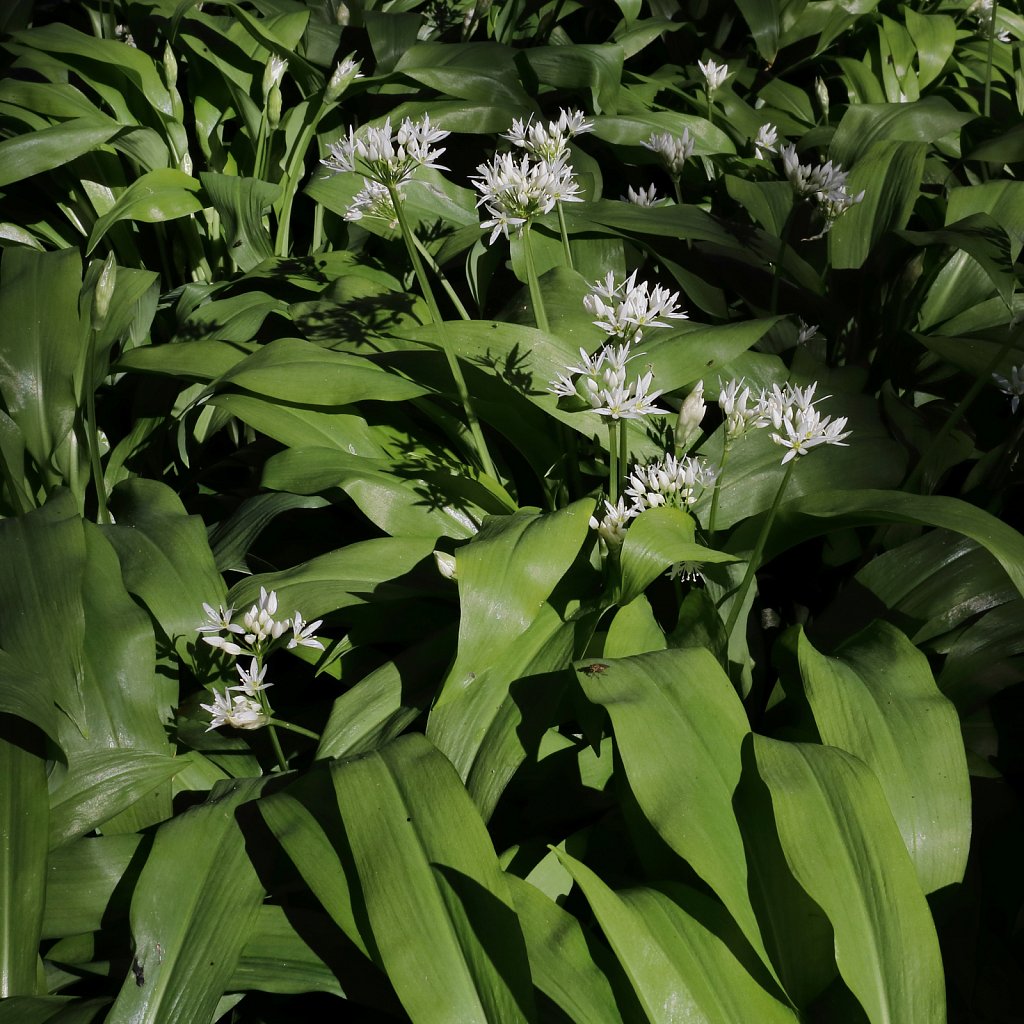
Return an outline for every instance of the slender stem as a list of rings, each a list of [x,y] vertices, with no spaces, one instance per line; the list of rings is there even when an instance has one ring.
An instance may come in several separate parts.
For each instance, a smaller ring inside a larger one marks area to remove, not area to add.
[[[279,215],[275,246],[275,255],[282,257],[287,256],[290,242],[290,225],[293,205],[304,164],[305,156],[316,128],[325,110],[325,104],[320,99],[313,117],[306,122],[285,162],[286,169],[281,188],[281,197],[278,204]]]
[[[271,741],[271,743],[279,769],[283,772],[288,772],[288,764],[283,752],[276,730],[275,725],[280,723],[276,723],[272,724],[268,723],[267,728]]]
[[[672,178],[673,185],[676,201],[678,205],[683,205],[681,186],[681,179],[679,175],[673,175]]]
[[[110,524],[105,481],[100,456],[99,430],[96,418],[95,391],[91,382],[97,332],[91,329],[90,332],[83,383],[87,410],[87,429],[89,456],[96,495],[98,512],[97,521],[101,524]]]
[[[798,456],[794,456],[788,466],[771,507],[763,523],[743,579],[734,599],[725,626],[726,637],[730,638],[763,554],[764,548],[786,489],[793,474]]]
[[[559,201],[556,205],[565,261],[565,265],[570,269],[574,269],[573,260],[569,240],[567,227],[564,210],[564,204]]]
[[[619,471],[622,479],[619,483],[624,482],[628,474],[628,452],[627,429],[627,421],[623,419],[618,421],[619,441]]]
[[[313,232],[310,252],[315,253],[321,250],[324,240],[324,208],[322,204],[317,202],[314,210],[313,227]]]
[[[983,114],[986,118],[990,116],[991,102],[991,85],[996,35],[995,27],[998,3],[994,2],[992,6],[988,29],[988,44],[983,101]]]
[[[400,195],[394,186],[388,185],[388,189],[408,254],[435,326],[460,398],[482,467],[492,478],[498,478],[479,424],[472,406],[468,390],[462,370],[452,349],[444,321],[438,307],[424,266],[413,240],[414,234],[408,221]]]
[[[260,178],[265,178],[265,174],[263,165],[265,157],[267,127],[268,123],[266,104],[264,103],[260,118],[254,162],[254,176]]]
[[[616,504],[618,500],[619,471],[618,462],[618,447],[615,434],[616,426],[614,421],[609,420],[608,424],[609,446],[609,499],[612,505]]]
[[[415,245],[421,256],[438,277],[446,293],[458,312],[462,320],[467,321],[472,319],[462,303],[457,293],[451,285],[443,271],[429,251],[414,233],[412,237]]]
[[[550,329],[537,275],[531,239],[531,226],[528,221],[523,230],[522,235],[527,273],[528,284],[536,325],[541,331],[548,333]]]
[[[271,727],[275,726],[304,736],[319,742],[320,738],[318,734],[292,723],[281,720],[274,719],[272,723],[270,723]]]
[[[707,529],[708,535],[713,537],[719,502],[721,483],[731,449],[731,443],[727,440],[724,445],[722,457],[718,473],[715,479],[709,516]]]

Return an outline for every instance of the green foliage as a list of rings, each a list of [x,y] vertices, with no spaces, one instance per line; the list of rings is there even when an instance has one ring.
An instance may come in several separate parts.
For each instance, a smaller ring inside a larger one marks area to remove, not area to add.
[[[228,3],[82,0],[62,10],[25,0],[0,15],[0,1002],[0,1022],[280,1022],[306,1018],[604,1024],[662,1021],[1010,1022],[1020,1010],[1021,700],[1024,684],[1020,249],[1024,235],[1019,13],[1015,4],[562,2],[240,0]],[[538,145],[560,151],[532,199]]]

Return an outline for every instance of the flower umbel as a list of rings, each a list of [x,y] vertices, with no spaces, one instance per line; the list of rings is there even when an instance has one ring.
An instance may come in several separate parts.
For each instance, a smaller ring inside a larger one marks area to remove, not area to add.
[[[606,499],[604,503],[605,514],[599,520],[596,515],[590,518],[589,524],[610,547],[617,547],[621,545],[625,537],[626,529],[630,521],[638,513],[633,509],[627,509],[623,497],[614,505]]]
[[[776,152],[778,143],[778,132],[776,126],[770,123],[767,123],[761,126],[753,142],[755,151],[755,157],[758,159],[764,159],[767,154],[772,154]]]
[[[718,471],[703,459],[686,456],[679,459],[668,453],[663,460],[641,466],[635,466],[625,491],[626,495],[633,499],[633,506],[638,514],[646,509],[664,506],[685,508],[695,503],[706,488],[714,483]]]
[[[694,149],[694,143],[689,134],[688,129],[684,128],[680,136],[675,136],[669,133],[654,133],[643,143],[644,147],[656,153],[662,160],[670,175],[674,178],[678,178],[681,174],[686,161],[692,156]]]
[[[525,150],[532,156],[539,160],[556,161],[567,154],[569,140],[577,135],[592,131],[594,123],[585,121],[585,116],[580,110],[569,110],[561,109],[557,119],[546,123],[534,122],[530,119],[514,119],[510,131],[502,135],[516,146]]]
[[[350,127],[348,138],[330,144],[330,156],[321,162],[333,172],[361,171],[366,177],[384,186],[400,187],[408,182],[418,167],[445,169],[437,162],[445,150],[433,148],[434,144],[446,138],[450,133],[432,126],[428,114],[416,122],[408,118],[404,119],[397,131],[393,131],[390,117],[381,128],[369,126],[358,138]]]
[[[212,731],[226,724],[234,728],[251,730],[260,728],[268,724],[268,718],[259,700],[242,694],[229,696],[230,689],[221,694],[214,690],[214,704],[201,704],[200,706],[211,714],[211,723],[206,731]]]
[[[800,163],[794,145],[790,144],[779,149],[784,171],[796,195],[816,199],[825,218],[825,227],[823,233],[827,232],[838,218],[852,206],[862,201],[865,194],[863,190],[854,196],[846,188],[847,174],[840,166],[828,161],[817,166]]]
[[[1011,412],[1015,414],[1020,404],[1021,398],[1024,394],[1024,367],[1012,366],[1009,378],[993,373],[993,379],[999,389],[1011,398]]]
[[[580,349],[581,365],[567,367],[567,372],[550,385],[548,390],[559,396],[579,397],[578,384],[582,383],[585,397],[594,411],[613,420],[626,419],[639,419],[646,415],[667,412],[653,404],[662,392],[650,390],[653,378],[652,370],[627,382],[626,364],[639,353],[630,354],[630,344],[617,345],[607,344],[594,357]],[[574,383],[570,375],[580,375],[579,381]]]
[[[724,82],[729,73],[727,64],[717,65],[714,60],[709,58],[706,64],[698,60],[698,66],[705,79],[707,92],[710,94],[715,92]]]
[[[589,294],[583,299],[584,307],[597,318],[594,323],[611,336],[621,338],[628,342],[639,343],[644,330],[651,327],[669,327],[660,317],[671,319],[688,319],[687,313],[678,308],[678,292],[672,293],[661,286],[652,287],[646,282],[636,283],[637,270],[620,284],[612,271],[591,285]]]

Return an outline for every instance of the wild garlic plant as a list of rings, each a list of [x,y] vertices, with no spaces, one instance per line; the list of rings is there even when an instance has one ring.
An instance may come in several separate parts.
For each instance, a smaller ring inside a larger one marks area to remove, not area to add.
[[[323,620],[307,622],[297,610],[291,618],[278,618],[278,598],[276,592],[261,587],[259,600],[246,611],[239,622],[233,620],[235,609],[203,603],[206,619],[196,628],[204,642],[231,658],[249,658],[248,665],[239,660],[235,665],[240,680],[238,684],[226,687],[221,694],[213,687],[213,704],[200,704],[212,717],[207,732],[227,725],[233,728],[249,730],[267,727],[280,770],[287,770],[287,763],[275,731],[278,726],[315,739],[316,735],[301,727],[275,718],[266,691],[275,684],[266,681],[268,655],[282,646],[290,650],[302,646],[323,651],[324,644],[315,634]]]

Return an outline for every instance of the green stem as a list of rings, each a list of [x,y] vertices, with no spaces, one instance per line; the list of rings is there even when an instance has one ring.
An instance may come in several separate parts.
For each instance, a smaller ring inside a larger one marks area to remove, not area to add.
[[[467,321],[472,319],[462,303],[457,293],[451,285],[443,271],[436,261],[417,236],[413,233],[413,241],[421,256],[436,274],[446,293],[458,312],[462,320]]]
[[[95,404],[95,391],[91,383],[97,331],[91,329],[89,340],[83,384],[85,388],[85,397],[87,412],[87,429],[89,456],[96,495],[98,512],[97,519],[98,523],[106,525],[110,523],[105,482],[100,456],[100,446]]]
[[[283,752],[276,730],[275,725],[268,723],[267,728],[271,741],[271,743],[280,772],[288,772],[288,764]]]
[[[522,236],[527,273],[528,285],[536,324],[539,330],[549,334],[549,324],[539,284],[534,257],[530,232],[531,226],[529,222],[523,227]]]
[[[731,443],[727,440],[724,445],[722,457],[718,473],[715,479],[707,529],[709,537],[714,537],[715,525],[719,502],[721,483],[731,449]]]
[[[292,723],[276,719],[270,724],[272,728],[275,726],[298,734],[314,740],[319,741],[320,737],[318,734]]]
[[[619,470],[621,478],[620,483],[624,483],[628,475],[628,452],[627,429],[627,421],[623,419],[618,421],[619,439]]]
[[[673,175],[672,178],[673,185],[676,201],[679,206],[683,205],[681,186],[681,178],[677,175]]]
[[[317,202],[314,210],[313,227],[313,232],[311,244],[311,254],[321,251],[324,241],[324,208],[322,204]]]
[[[998,3],[993,2],[989,24],[987,57],[983,101],[983,114],[986,118],[990,116],[991,102],[991,85],[996,35],[995,26]]]
[[[793,474],[798,456],[794,455],[789,464],[771,507],[763,523],[743,579],[732,604],[725,627],[726,638],[731,638],[733,630],[763,554],[764,548],[786,489]]]
[[[565,265],[570,269],[574,269],[573,260],[569,240],[564,210],[564,204],[560,202],[556,204],[563,251],[565,261]]]
[[[424,266],[417,249],[412,240],[414,236],[397,189],[389,184],[388,189],[408,254],[435,326],[459,395],[483,470],[494,479],[498,478],[472,405],[463,373],[453,350]]]
[[[609,446],[609,500],[613,506],[618,502],[618,481],[619,477],[618,456],[618,448],[615,435],[616,426],[614,421],[609,420],[608,424]]]
[[[278,224],[275,242],[275,255],[282,257],[287,256],[290,243],[290,226],[293,204],[305,164],[305,156],[317,126],[326,108],[322,100],[318,104],[315,114],[304,125],[285,162],[286,170],[281,186],[281,197],[278,203]]]

